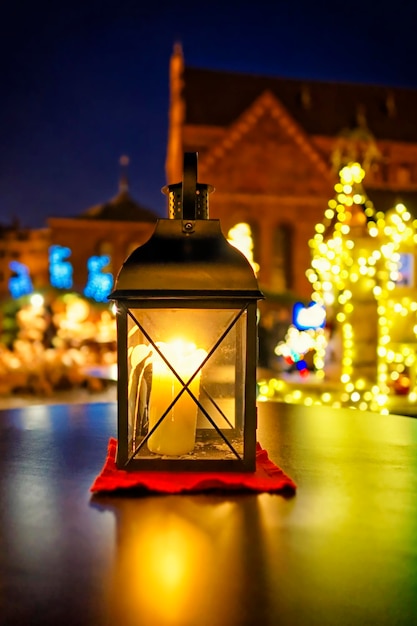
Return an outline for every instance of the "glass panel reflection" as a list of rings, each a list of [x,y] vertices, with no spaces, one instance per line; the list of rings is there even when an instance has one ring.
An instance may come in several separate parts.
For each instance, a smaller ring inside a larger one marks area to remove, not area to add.
[[[128,423],[129,453],[131,457],[151,457],[153,453],[163,457],[199,459],[222,458],[243,458],[244,394],[247,313],[239,309],[179,309],[130,309],[128,317],[127,371],[128,375]]]

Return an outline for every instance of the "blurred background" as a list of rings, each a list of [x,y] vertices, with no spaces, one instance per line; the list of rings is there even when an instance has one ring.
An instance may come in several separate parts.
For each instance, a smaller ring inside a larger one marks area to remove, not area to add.
[[[150,236],[157,218],[167,216],[167,200],[160,188],[180,181],[183,151],[198,151],[200,180],[215,186],[210,202],[210,216],[220,219],[225,236],[249,257],[266,298],[260,309],[259,399],[354,406],[358,408],[414,414],[416,400],[416,295],[414,271],[417,206],[417,54],[413,39],[417,10],[413,2],[342,4],[296,2],[150,3],[75,0],[70,2],[11,3],[3,9],[0,41],[2,64],[0,183],[0,395],[48,398],[60,390],[106,391],[113,384],[116,357],[114,316],[107,301],[116,273],[127,255]]]

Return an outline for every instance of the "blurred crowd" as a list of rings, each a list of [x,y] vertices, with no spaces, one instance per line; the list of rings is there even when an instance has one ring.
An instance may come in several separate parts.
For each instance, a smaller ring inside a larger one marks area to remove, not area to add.
[[[20,393],[47,396],[59,390],[83,387],[91,391],[101,391],[108,381],[111,372],[117,361],[116,346],[116,322],[108,305],[99,306],[76,294],[67,294],[56,299],[46,299],[41,296],[33,296],[21,305],[12,317],[5,319],[4,314],[2,326],[3,332],[0,344],[0,396]]]

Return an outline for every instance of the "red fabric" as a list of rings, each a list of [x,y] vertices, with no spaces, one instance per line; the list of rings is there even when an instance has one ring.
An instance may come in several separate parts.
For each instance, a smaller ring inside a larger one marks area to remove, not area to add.
[[[278,467],[270,460],[266,451],[257,442],[256,461],[256,472],[241,473],[231,472],[175,472],[153,471],[128,471],[117,469],[115,462],[117,439],[111,438],[108,445],[108,451],[106,460],[101,472],[96,478],[90,489],[93,493],[108,492],[124,489],[140,488],[150,492],[175,494],[187,492],[195,492],[231,490],[293,494],[296,489],[295,483]]]

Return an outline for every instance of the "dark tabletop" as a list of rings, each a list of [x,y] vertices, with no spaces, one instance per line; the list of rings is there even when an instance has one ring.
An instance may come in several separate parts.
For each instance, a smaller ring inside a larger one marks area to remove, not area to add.
[[[294,497],[266,494],[213,494],[133,497],[91,496],[89,489],[104,462],[109,437],[116,435],[116,404],[102,404],[40,406],[0,411],[0,624],[34,626],[272,626],[417,625],[417,419],[406,417],[377,415],[354,410],[264,403],[259,405],[259,440],[272,459],[298,483]]]

